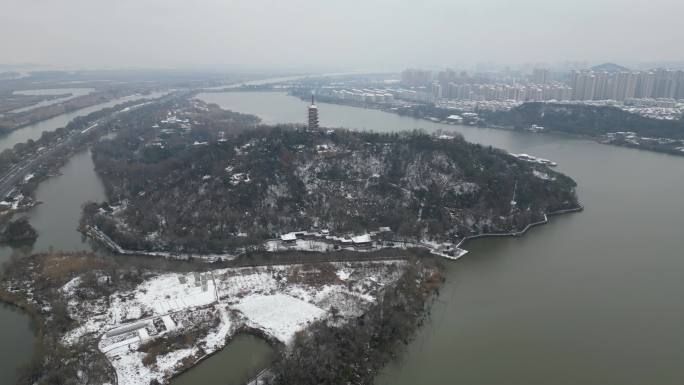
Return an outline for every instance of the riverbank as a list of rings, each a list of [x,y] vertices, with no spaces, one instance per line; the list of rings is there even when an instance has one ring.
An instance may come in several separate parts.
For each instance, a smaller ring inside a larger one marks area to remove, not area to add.
[[[337,253],[341,251],[350,251],[360,253],[374,252],[387,249],[398,249],[405,250],[410,247],[427,250],[431,254],[450,260],[458,260],[469,252],[461,246],[471,240],[489,237],[512,237],[523,236],[532,228],[549,222],[548,216],[552,216],[583,211],[584,207],[580,203],[579,207],[554,211],[544,214],[543,220],[527,224],[522,230],[502,233],[484,233],[468,236],[459,240],[454,244],[450,242],[442,243],[401,239],[387,239],[383,241],[373,242],[360,248],[352,246],[342,246],[337,242],[324,239],[304,240],[300,243],[288,244],[279,239],[265,240],[264,245],[265,253],[275,253],[287,250],[318,253]],[[154,251],[137,251],[124,249],[100,230],[93,226],[87,226],[83,233],[104,246],[110,251],[116,254],[123,255],[158,257],[168,259],[191,260],[199,260],[210,263],[233,261],[246,255],[247,251],[236,254],[213,254],[177,253]],[[334,256],[331,260],[337,260]]]
[[[580,212],[584,210],[584,206],[580,204],[578,207],[569,209],[559,210],[544,214],[544,220],[528,224],[526,227],[519,231],[504,233],[490,233],[478,234],[466,237],[461,240],[457,243],[456,247],[461,248],[462,244],[463,245],[469,241],[474,240],[479,238],[496,237],[516,237],[525,235],[530,229],[534,227],[549,223],[548,216],[562,215],[563,214]]]

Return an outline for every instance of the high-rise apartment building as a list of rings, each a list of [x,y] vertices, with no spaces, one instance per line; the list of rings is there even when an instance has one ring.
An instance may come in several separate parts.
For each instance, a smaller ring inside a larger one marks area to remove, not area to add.
[[[432,75],[430,71],[415,69],[407,69],[402,72],[401,77],[402,84],[413,87],[426,86],[430,85]]]
[[[572,88],[572,100],[616,100],[621,101],[634,98],[684,98],[684,71],[659,69],[652,71],[644,71],[640,72],[624,71],[610,73],[603,71],[594,72],[590,70],[576,71],[571,72],[569,84]]]
[[[539,84],[545,84],[549,82],[550,80],[550,73],[549,69],[543,68],[535,68],[533,70],[531,79],[532,83]]]

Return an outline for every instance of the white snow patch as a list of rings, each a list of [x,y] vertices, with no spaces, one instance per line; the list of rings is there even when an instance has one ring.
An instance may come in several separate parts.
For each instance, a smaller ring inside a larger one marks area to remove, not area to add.
[[[279,340],[285,343],[289,343],[294,337],[295,333],[306,328],[307,325],[316,320],[324,317],[325,311],[311,304],[287,295],[281,294],[273,295],[253,295],[245,297],[234,307],[242,312],[252,326],[257,327]]]
[[[208,305],[216,300],[213,281],[209,278],[204,280],[200,280],[199,284],[191,285],[187,283],[181,283],[178,274],[169,274],[156,277],[141,284],[135,294],[135,299],[143,305],[153,309],[155,313],[160,315],[174,311],[183,310],[188,308]],[[183,276],[189,282],[193,282],[195,279],[192,274],[187,274]]]
[[[533,175],[538,178],[544,180],[552,181],[555,180],[555,177],[553,177],[546,173],[539,171],[535,169],[534,171],[533,169]]]

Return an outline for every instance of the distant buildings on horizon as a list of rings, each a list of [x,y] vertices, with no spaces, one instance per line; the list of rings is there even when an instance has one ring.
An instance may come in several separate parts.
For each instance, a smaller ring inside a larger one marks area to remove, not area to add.
[[[424,101],[435,101],[439,99],[445,99],[485,101],[499,100],[532,101],[567,100],[608,100],[625,101],[633,99],[677,99],[684,100],[684,70],[656,69],[648,71],[631,71],[615,65],[603,65],[592,69],[571,71],[566,80],[554,80],[549,69],[536,67],[528,76],[515,78],[481,76],[481,75],[470,76],[464,71],[458,73],[450,69],[438,72],[435,76],[431,71],[416,69],[407,69],[401,73],[401,84],[415,90],[418,95],[415,99],[429,99]],[[612,72],[606,68],[616,68]]]
[[[573,89],[573,100],[609,100],[646,99],[656,99],[660,98],[673,99],[684,99],[684,71],[680,70],[657,69],[649,71],[624,71],[614,72],[586,70],[582,71],[572,71],[570,80],[570,84]]]

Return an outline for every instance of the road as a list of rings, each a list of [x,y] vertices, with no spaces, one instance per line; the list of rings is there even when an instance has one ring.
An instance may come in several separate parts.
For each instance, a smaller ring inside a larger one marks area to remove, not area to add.
[[[45,159],[60,149],[70,144],[96,127],[105,125],[118,117],[120,114],[129,112],[144,105],[166,101],[179,96],[179,93],[172,93],[157,99],[119,109],[111,114],[91,122],[87,128],[83,130],[73,130],[64,138],[59,140],[50,147],[42,148],[33,156],[23,160],[13,166],[0,177],[0,197],[5,197],[12,192],[25,176],[33,171]]]

